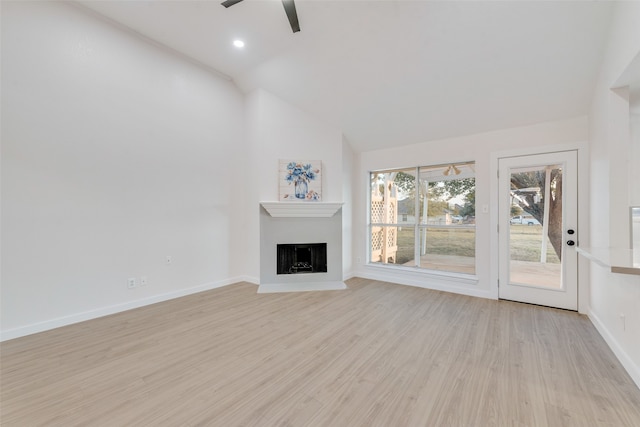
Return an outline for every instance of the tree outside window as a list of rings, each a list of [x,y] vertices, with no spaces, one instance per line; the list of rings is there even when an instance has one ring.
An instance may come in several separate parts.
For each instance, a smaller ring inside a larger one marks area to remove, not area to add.
[[[372,189],[370,211],[370,262],[470,274],[475,274],[475,163],[465,163],[371,172]],[[401,221],[397,221],[399,211]]]

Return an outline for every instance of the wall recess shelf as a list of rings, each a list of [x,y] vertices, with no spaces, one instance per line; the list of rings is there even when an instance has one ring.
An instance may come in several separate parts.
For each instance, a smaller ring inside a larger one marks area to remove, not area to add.
[[[273,217],[332,217],[341,208],[344,203],[340,202],[302,202],[298,203],[294,202],[260,202],[260,205]]]
[[[629,249],[601,248],[585,247],[577,247],[576,250],[579,254],[601,266],[608,269],[613,273],[624,274],[640,275],[640,249],[635,250]]]

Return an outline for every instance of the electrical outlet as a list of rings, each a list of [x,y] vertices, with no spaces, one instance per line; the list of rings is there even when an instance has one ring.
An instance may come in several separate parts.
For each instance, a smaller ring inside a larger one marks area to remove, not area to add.
[[[142,276],[140,279],[140,286],[145,286],[149,283],[148,282],[147,276]]]
[[[137,286],[136,279],[134,278],[128,278],[127,281],[127,287],[130,289],[132,289],[136,287]]]
[[[168,265],[172,264],[172,256],[166,256],[166,265]]]

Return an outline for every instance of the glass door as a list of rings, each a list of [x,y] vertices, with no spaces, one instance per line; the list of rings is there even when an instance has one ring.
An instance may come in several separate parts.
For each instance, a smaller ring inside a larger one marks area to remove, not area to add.
[[[500,257],[499,298],[573,310],[577,310],[577,255],[575,248],[577,241],[577,155],[575,151],[505,158],[499,160],[500,209],[499,220]]]

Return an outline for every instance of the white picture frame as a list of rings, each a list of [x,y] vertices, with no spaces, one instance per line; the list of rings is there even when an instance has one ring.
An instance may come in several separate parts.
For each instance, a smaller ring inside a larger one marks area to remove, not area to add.
[[[279,201],[290,202],[316,202],[321,200],[322,186],[322,162],[319,160],[287,160],[281,159],[279,162]]]

